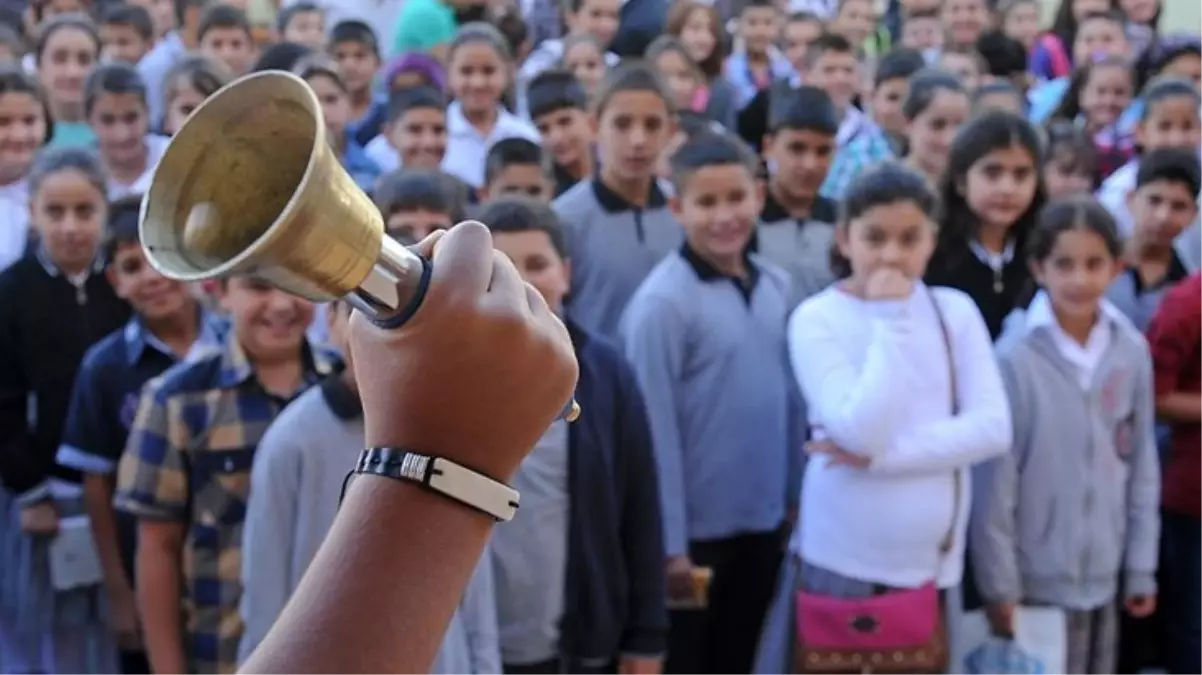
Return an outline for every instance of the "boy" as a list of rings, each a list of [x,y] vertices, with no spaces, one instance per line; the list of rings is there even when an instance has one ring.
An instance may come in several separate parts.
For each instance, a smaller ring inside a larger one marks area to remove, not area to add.
[[[349,338],[351,308],[345,301],[335,301],[326,308],[330,342],[342,353],[346,366],[331,374],[288,405],[267,430],[254,457],[244,537],[241,576],[244,593],[239,610],[246,627],[239,646],[239,663],[244,662],[260,643],[285,606],[328,533],[337,512],[346,475],[354,468],[361,448],[365,447],[363,412],[352,365]],[[492,568],[485,556],[473,575],[456,610],[430,673],[501,673]]]
[[[838,124],[834,105],[826,92],[806,85],[798,89],[775,111],[765,143],[765,157],[772,169],[758,227],[750,245],[767,259],[787,271],[791,278],[790,308],[825,287],[834,279],[829,264],[829,252],[833,243],[836,208],[834,202],[820,195],[819,189],[826,179],[834,156]]]
[[[725,76],[735,91],[735,101],[737,109],[742,109],[749,104],[757,92],[768,88],[773,81],[779,78],[788,78],[792,71],[792,66],[774,45],[780,30],[780,10],[774,0],[748,0],[740,12],[737,32],[742,48],[728,56],[725,68]]]
[[[144,8],[152,19],[154,42],[158,42],[169,34],[177,27],[176,4],[173,0],[129,0],[128,4]]]
[[[311,302],[283,292],[252,276],[224,278],[214,291],[221,308],[231,316],[231,330],[223,348],[193,361],[176,365],[146,387],[119,466],[115,506],[138,519],[137,589],[147,652],[154,673],[234,673],[242,626],[237,607],[242,591],[239,575],[244,516],[253,459],[260,438],[284,405],[331,370],[330,357],[309,347],[304,337],[314,312]]]
[[[381,64],[378,42],[370,26],[361,21],[342,21],[335,25],[330,35],[329,53],[337,63],[344,79],[350,100],[350,121],[347,128],[348,133],[362,145],[379,133],[386,110],[386,103],[376,100],[372,89],[373,78]]]
[[[293,72],[306,81],[320,101],[328,142],[338,154],[343,167],[362,190],[370,193],[381,173],[380,167],[353,138],[348,129],[351,112],[349,90],[336,62],[323,55],[317,54],[301,59]]]
[[[325,47],[325,38],[324,15],[320,6],[312,2],[303,1],[282,8],[277,16],[276,25],[277,41],[288,42],[305,46],[316,52],[323,51]]]
[[[1202,171],[1196,151],[1181,149],[1161,149],[1149,153],[1142,158],[1137,175],[1135,189],[1128,195],[1127,204],[1134,221],[1134,231],[1126,243],[1124,254],[1126,270],[1113,281],[1107,292],[1107,298],[1130,318],[1139,330],[1143,331],[1154,314],[1165,289],[1184,279],[1189,273],[1174,247],[1175,240],[1193,221],[1199,212],[1196,197],[1202,184]]]
[[[198,34],[201,16],[209,6],[213,4],[213,0],[176,0],[173,5],[174,11],[175,30],[166,34],[137,64],[138,70],[147,87],[147,102],[152,129],[157,127],[163,119],[165,101],[164,90],[168,73],[180,61],[184,59],[197,49],[199,41]]]
[[[802,66],[808,48],[824,31],[823,21],[817,16],[809,12],[796,12],[789,15],[782,30],[782,46],[784,55],[795,72],[801,72]]]
[[[932,63],[936,60],[944,45],[944,32],[938,9],[909,13],[904,15],[901,31],[901,47],[919,50],[927,61]]]
[[[976,45],[976,50],[981,56],[986,65],[985,76],[991,80],[1008,82],[1018,91],[1025,96],[1030,84],[1027,50],[1022,43],[1000,31],[989,31],[981,36]]]
[[[250,71],[256,55],[251,25],[244,11],[231,5],[219,4],[208,8],[201,18],[197,33],[200,54],[222,63],[236,76],[244,75]]]
[[[142,645],[133,583],[136,545],[136,522],[113,509],[114,474],[135,415],[142,386],[181,359],[194,358],[208,350],[219,348],[224,331],[222,322],[202,308],[185,284],[163,277],[148,264],[139,240],[138,223],[140,196],[117,201],[110,208],[108,233],[101,258],[107,261],[106,276],[117,296],[131,304],[135,315],[123,328],[108,335],[86,352],[76,379],[57,459],[59,464],[82,472],[84,500],[103,573],[109,621],[120,648],[120,666],[123,673],[150,673]]]
[[[407,169],[382,177],[374,193],[376,205],[384,219],[387,234],[405,245],[415,244],[436,230],[445,230],[466,218],[466,186],[456,178],[442,172]]]
[[[554,422],[519,467],[513,483],[522,493],[525,517],[497,530],[490,545],[495,572],[504,672],[573,673],[658,673],[667,644],[663,552],[656,471],[643,400],[630,367],[612,344],[591,334],[569,319],[567,323],[581,371],[575,399],[592,414],[585,424]],[[491,229],[495,248],[509,257],[521,275],[559,315],[570,281],[565,234],[555,213],[545,204],[522,197],[504,197],[484,206],[479,218]]]
[[[381,134],[370,141],[365,148],[367,155],[385,172],[391,172],[401,168],[438,171],[445,157],[448,139],[446,99],[440,92],[428,86],[394,92],[389,98],[385,123]]]
[[[531,81],[527,90],[526,98],[529,114],[539,131],[542,147],[547,149],[551,155],[556,198],[576,184],[591,175],[594,161],[592,149],[593,132],[588,111],[588,96],[580,82],[569,71],[551,70],[540,74]]]
[[[672,613],[667,673],[750,673],[760,628],[772,594],[781,557],[786,506],[798,496],[789,472],[802,441],[795,433],[798,409],[786,354],[785,325],[791,307],[786,273],[747,251],[762,203],[752,156],[735,138],[704,132],[686,142],[672,160],[675,194],[669,204],[686,232],[686,243],[659,263],[632,298],[621,321],[620,335],[646,401],[660,482],[669,599],[694,600],[697,568],[710,568],[712,579],[705,608]]]
[[[837,147],[841,150],[872,126],[862,112],[852,104],[860,85],[859,66],[854,46],[843,36],[829,33],[822,36],[812,44],[806,55],[802,79],[806,84],[824,90],[829,96],[835,107],[840,122],[836,142]],[[770,109],[769,118],[773,116]]]
[[[971,47],[960,47],[943,50],[936,62],[937,67],[955,75],[962,83],[966,91],[972,92],[978,89],[986,72],[987,66],[982,56]]]
[[[1087,63],[1110,56],[1134,60],[1132,46],[1126,31],[1126,20],[1121,12],[1089,13],[1080,19],[1072,47],[1074,63]],[[1044,123],[1059,107],[1061,101],[1069,89],[1071,78],[1066,76],[1044,82],[1031,90],[1029,119],[1034,123]]]
[[[141,59],[154,46],[155,40],[151,17],[147,10],[137,5],[121,4],[108,7],[103,14],[100,27],[102,46],[102,59],[136,65]]]
[[[520,138],[498,140],[488,151],[485,162],[485,185],[480,192],[480,201],[484,202],[508,195],[524,195],[539,201],[548,202],[554,197],[553,186],[544,169],[544,159],[541,147],[532,141]]]

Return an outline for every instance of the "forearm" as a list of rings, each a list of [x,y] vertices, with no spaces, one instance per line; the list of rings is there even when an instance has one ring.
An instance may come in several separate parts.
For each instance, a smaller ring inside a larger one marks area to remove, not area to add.
[[[112,504],[114,482],[111,476],[92,474],[85,474],[83,485],[84,493],[84,503],[89,519],[103,573],[106,590],[111,594],[132,591],[132,580],[127,578],[121,554],[115,514]]]
[[[181,618],[180,614],[182,575],[179,550],[168,550],[154,546],[141,545],[137,557],[137,570],[138,576],[137,593],[139,610],[143,620],[145,645],[153,673],[184,673],[189,671],[183,646]]]
[[[481,513],[410,483],[366,475],[353,480],[330,532],[287,607],[258,648],[245,663],[241,672],[341,672],[345,673],[428,672],[448,624],[492,530],[493,520]],[[370,606],[372,615],[365,620],[362,611]],[[417,555],[413,552],[437,552],[437,555]]]
[[[1157,398],[1156,403],[1156,412],[1158,419],[1168,422],[1189,423],[1197,423],[1202,422],[1202,395],[1195,393],[1174,392]]]

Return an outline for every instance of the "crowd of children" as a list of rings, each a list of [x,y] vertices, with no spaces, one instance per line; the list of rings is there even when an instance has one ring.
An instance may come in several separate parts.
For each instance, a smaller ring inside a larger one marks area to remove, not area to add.
[[[567,325],[580,367],[578,422],[552,424],[512,480],[523,496],[518,518],[497,528],[446,631],[433,673],[796,672],[813,644],[797,613],[816,597],[835,603],[935,587],[944,629],[982,609],[994,636],[1010,638],[1024,606],[1062,611],[1066,672],[1199,671],[1202,477],[1202,245],[1198,201],[1202,186],[1202,48],[1197,34],[1171,35],[1160,22],[1164,0],[1061,0],[1046,26],[1037,0],[382,0],[360,17],[344,2],[230,0],[30,0],[0,18],[0,673],[232,673],[264,639],[325,539],[365,433],[344,301],[319,307],[243,275],[200,288],[165,278],[148,264],[138,237],[139,205],[174,134],[214,91],[248,72],[286,70],[306,81],[320,104],[328,140],[351,178],[376,202],[389,235],[409,245],[470,216],[488,225],[496,247]]]

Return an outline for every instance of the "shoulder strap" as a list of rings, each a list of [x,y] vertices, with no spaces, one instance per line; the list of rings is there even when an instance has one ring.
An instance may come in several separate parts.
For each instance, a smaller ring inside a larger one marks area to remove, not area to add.
[[[953,353],[953,344],[948,326],[940,305],[935,296],[933,289],[926,287],[926,291],[933,307],[939,326],[948,366],[950,406],[952,415],[956,416],[959,411],[958,389],[956,379],[956,371]],[[941,555],[940,566],[942,563],[942,557],[947,555],[951,550],[960,513],[962,498],[962,477],[961,470],[957,468],[953,474],[954,485],[952,518],[948,531],[940,542],[939,551]]]

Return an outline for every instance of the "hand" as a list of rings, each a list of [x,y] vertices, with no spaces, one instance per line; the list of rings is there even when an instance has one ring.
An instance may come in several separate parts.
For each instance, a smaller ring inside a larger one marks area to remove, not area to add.
[[[141,646],[141,639],[140,620],[138,614],[135,594],[129,586],[118,588],[107,588],[107,595],[109,603],[108,614],[108,622],[110,630],[117,638],[118,646],[124,650],[138,650]]]
[[[835,466],[846,466],[861,469],[868,468],[871,464],[871,458],[847,451],[828,439],[809,441],[805,447],[807,453],[814,455],[822,455],[828,458],[828,464]]]
[[[659,675],[662,671],[662,659],[653,657],[622,656],[619,661],[619,675]]]
[[[578,372],[574,351],[565,327],[531,286],[524,283],[509,258],[493,250],[490,232],[478,222],[464,222],[445,232],[436,232],[416,246],[419,254],[432,259],[432,277],[425,299],[415,315],[399,329],[387,330],[375,326],[358,313],[352,318],[350,339],[354,371],[363,401],[367,446],[400,446],[449,459],[506,483],[527,453],[560,414],[573,394]]]
[[[22,531],[28,534],[41,535],[52,535],[57,533],[59,527],[57,510],[51,501],[41,501],[22,508],[20,515],[20,522]]]
[[[666,579],[668,598],[679,601],[693,601],[697,595],[693,579],[693,563],[687,554],[668,558],[666,568]]]
[[[891,267],[883,267],[874,271],[868,276],[865,286],[865,298],[869,300],[897,300],[909,297],[914,287],[915,281],[900,271]]]
[[[993,635],[1001,638],[1012,639],[1014,635],[1014,618],[1016,610],[1016,604],[1004,602],[986,605],[985,612]]]
[[[1133,618],[1145,618],[1152,615],[1155,611],[1157,604],[1157,598],[1154,594],[1144,596],[1133,596],[1126,599],[1124,604],[1127,611]]]

